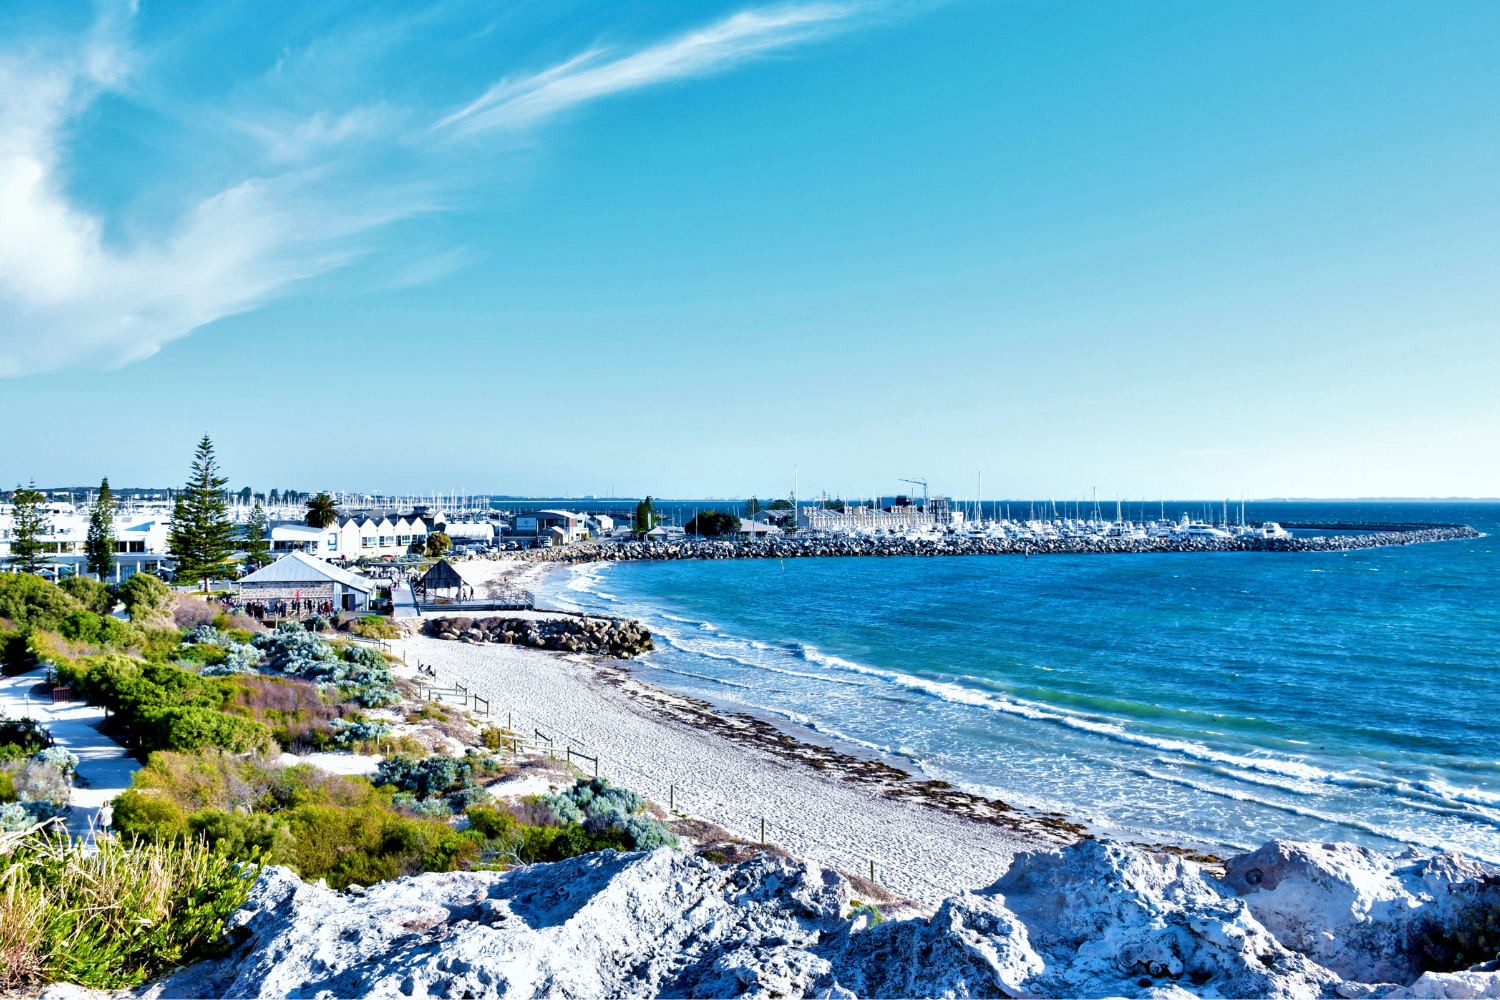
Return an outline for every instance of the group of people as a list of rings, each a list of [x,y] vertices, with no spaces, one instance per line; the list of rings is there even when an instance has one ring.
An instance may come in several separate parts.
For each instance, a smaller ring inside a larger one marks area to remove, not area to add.
[[[256,600],[245,602],[240,609],[251,616],[262,619],[268,617],[300,617],[304,615],[318,615],[329,617],[334,614],[333,602],[326,600],[300,599],[271,599],[269,600]]]

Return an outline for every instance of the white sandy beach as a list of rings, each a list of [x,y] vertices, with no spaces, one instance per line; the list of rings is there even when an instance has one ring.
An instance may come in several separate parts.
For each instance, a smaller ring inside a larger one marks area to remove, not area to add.
[[[433,666],[439,685],[460,683],[491,702],[494,719],[529,735],[536,729],[556,740],[560,754],[566,745],[601,759],[601,774],[666,806],[672,785],[678,810],[719,825],[747,840],[759,840],[761,819],[765,819],[767,840],[802,858],[866,877],[873,859],[877,881],[900,894],[932,904],[961,890],[988,885],[1007,869],[1016,851],[1049,848],[995,825],[961,818],[932,808],[883,798],[873,789],[659,715],[614,685],[599,679],[587,658],[505,645],[477,645],[420,637],[400,643],[408,661]]]

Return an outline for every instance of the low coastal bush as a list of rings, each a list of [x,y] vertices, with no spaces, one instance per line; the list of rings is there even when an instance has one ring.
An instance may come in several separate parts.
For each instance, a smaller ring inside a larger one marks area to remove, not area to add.
[[[481,863],[500,864],[553,862],[605,849],[629,850],[635,847],[625,831],[609,828],[591,831],[578,824],[559,825],[548,815],[537,816],[534,812],[524,818],[534,820],[530,824],[517,817],[515,808],[496,805],[471,807],[465,814],[472,826],[464,832],[476,839],[482,848]]]
[[[557,860],[603,849],[647,849],[671,837],[638,838],[629,826],[595,822],[561,822],[541,798],[517,805],[497,804],[472,778],[490,766],[482,755],[472,754],[466,759],[405,757],[374,780],[333,775],[308,765],[285,766],[262,759],[210,752],[191,754],[157,752],[135,776],[131,788],[114,802],[114,826],[121,836],[155,844],[200,842],[227,858],[289,865],[305,879],[325,878],[333,888],[375,882],[421,872]],[[624,808],[621,789],[593,789],[594,798]],[[469,828],[457,831],[447,820],[460,811],[469,818]],[[637,813],[628,818],[650,821]]]
[[[347,630],[353,634],[372,639],[397,639],[402,637],[405,633],[398,627],[392,624],[382,617],[370,615],[348,624]]]
[[[366,707],[380,707],[399,703],[401,699],[386,660],[378,651],[364,647],[340,648],[303,628],[299,623],[291,622],[280,625],[276,632],[255,635],[253,645],[265,653],[265,667],[308,680],[327,690],[336,689],[342,698],[357,702]]]
[[[68,807],[71,789],[71,778],[78,761],[77,757],[59,748],[45,748],[26,760],[11,760],[0,764],[0,831],[11,832],[23,831],[40,822],[62,814]]]
[[[624,834],[629,846],[636,849],[649,850],[662,846],[677,846],[678,840],[663,824],[647,814],[647,801],[632,790],[613,787],[607,778],[578,779],[573,788],[542,800],[562,824],[577,824],[594,833],[615,830]]]
[[[28,718],[16,719],[0,719],[0,761],[30,758],[43,749],[51,746],[52,740],[45,730],[35,720]]]
[[[130,624],[114,617],[99,614],[89,610],[81,609],[68,613],[58,625],[57,633],[66,639],[91,645],[119,649],[128,649],[140,646],[144,638],[141,632]]]
[[[0,572],[0,618],[9,619],[14,625],[24,629],[41,629],[56,630],[67,615],[81,607],[79,601],[51,582],[33,574]]]
[[[392,789],[376,787],[364,778],[333,775],[307,765],[289,766],[219,753],[186,754],[154,753],[133,780],[132,788],[115,801],[114,826],[123,835],[151,843],[186,843],[200,837],[209,847],[227,857],[248,860],[255,857],[294,868],[304,879],[326,878],[335,889],[354,883],[365,884],[424,871],[445,871],[464,866],[480,854],[480,845],[434,817],[402,810],[392,803]]]
[[[101,840],[93,854],[77,843],[34,835],[10,844],[0,863],[0,991],[21,990],[54,980],[101,989],[125,989],[173,967],[216,955],[221,947],[224,919],[247,899],[254,874],[199,841],[131,847],[117,840]]]
[[[213,676],[256,673],[265,654],[251,643],[253,636],[248,632],[237,630],[223,630],[209,624],[198,626],[184,636],[181,657],[188,659],[196,659],[203,664],[202,673]],[[205,655],[195,656],[193,650],[203,650]]]
[[[117,588],[117,595],[124,604],[126,612],[135,624],[160,626],[171,624],[171,614],[176,602],[175,594],[165,583],[153,575],[145,573],[135,573]]]
[[[81,604],[84,609],[99,615],[109,615],[119,601],[110,586],[94,578],[75,574],[66,578],[59,584],[60,588]]]

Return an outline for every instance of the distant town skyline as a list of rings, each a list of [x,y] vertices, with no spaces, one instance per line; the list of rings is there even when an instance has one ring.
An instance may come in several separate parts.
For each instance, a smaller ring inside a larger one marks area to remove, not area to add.
[[[205,431],[235,487],[317,489],[339,482],[396,492],[515,490],[538,496],[786,496],[798,467],[803,492],[894,495],[892,479],[926,478],[948,495],[1026,496],[1218,497],[1467,498],[1500,495],[1500,291],[1496,285],[1500,8],[1482,3],[1199,6],[815,1],[674,6],[275,3],[8,5],[0,15],[0,383],[7,404],[0,486],[150,482],[176,487]]]

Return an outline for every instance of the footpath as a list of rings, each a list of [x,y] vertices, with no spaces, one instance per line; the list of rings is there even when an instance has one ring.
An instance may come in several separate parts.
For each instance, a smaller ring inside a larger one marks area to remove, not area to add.
[[[397,619],[422,617],[416,601],[412,585],[406,581],[400,581],[392,586],[392,617]]]
[[[128,755],[124,747],[98,731],[97,727],[105,716],[104,710],[76,701],[54,705],[45,684],[46,669],[38,669],[15,677],[0,677],[0,709],[9,719],[32,718],[49,731],[56,745],[65,748],[79,758],[78,773],[70,799],[72,809],[67,818],[67,829],[73,836],[85,836],[96,826],[99,810],[131,785],[132,777],[141,765]]]

